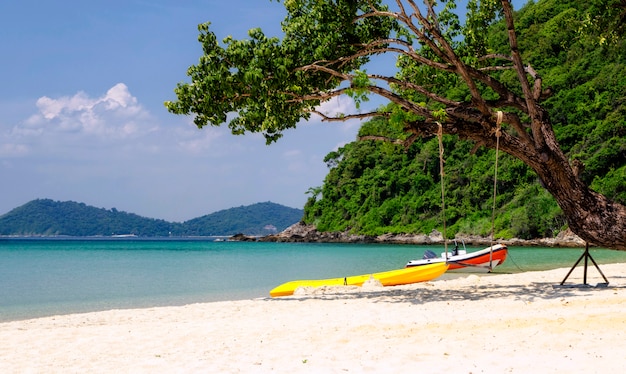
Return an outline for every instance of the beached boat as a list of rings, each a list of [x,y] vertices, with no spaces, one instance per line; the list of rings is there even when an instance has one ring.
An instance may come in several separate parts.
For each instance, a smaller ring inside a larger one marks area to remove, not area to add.
[[[280,285],[270,291],[270,296],[274,297],[287,296],[292,295],[298,287],[307,287],[338,286],[349,285],[360,286],[371,277],[380,281],[383,286],[389,286],[409,284],[428,281],[436,278],[443,274],[448,268],[448,264],[444,262],[440,262],[414,268],[406,268],[377,273],[328,279],[314,280],[301,280],[291,281]]]
[[[488,272],[505,261],[508,253],[508,248],[504,245],[498,244],[491,247],[468,253],[466,249],[458,249],[457,245],[453,251],[446,253],[442,253],[439,258],[430,250],[426,251],[422,259],[412,260],[406,264],[406,268],[413,268],[438,263],[449,263],[449,271]]]

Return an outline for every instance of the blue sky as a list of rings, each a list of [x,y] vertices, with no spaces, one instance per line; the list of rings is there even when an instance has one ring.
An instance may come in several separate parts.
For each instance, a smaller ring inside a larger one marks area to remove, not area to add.
[[[243,39],[250,28],[261,27],[267,35],[280,36],[280,22],[284,16],[283,4],[262,0],[98,0],[84,1],[20,0],[0,3],[0,47],[2,59],[0,74],[0,170],[2,185],[0,192],[0,215],[33,199],[71,200],[109,209],[114,208],[152,218],[181,221],[232,207],[268,201],[302,209],[309,187],[321,186],[328,170],[322,159],[328,152],[354,139],[359,123],[322,123],[316,118],[289,132],[276,144],[267,147],[261,135],[232,136],[226,127],[195,128],[190,117],[174,116],[166,111],[162,102],[175,99],[173,90],[177,83],[186,80],[186,69],[197,62],[201,52],[196,25],[210,20],[219,40],[228,35]],[[329,104],[340,111],[354,106],[348,99]]]

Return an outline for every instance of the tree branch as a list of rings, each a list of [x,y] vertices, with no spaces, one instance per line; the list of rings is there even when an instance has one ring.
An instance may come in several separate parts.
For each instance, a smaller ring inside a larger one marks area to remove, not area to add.
[[[433,100],[443,104],[447,106],[457,106],[461,104],[461,102],[450,100],[444,97],[438,95],[428,90],[422,86],[415,84],[411,82],[405,81],[400,80],[394,77],[390,77],[377,75],[367,75],[372,78],[385,81],[391,84],[394,84],[402,88],[414,90],[420,93]]]
[[[372,140],[388,142],[394,144],[404,144],[404,141],[397,139],[382,136],[370,135],[366,136],[357,137],[359,141],[368,140]]]
[[[331,116],[327,114],[314,109],[308,112],[321,116],[323,122],[344,122],[353,119],[362,119],[376,117],[381,117],[381,113],[377,112],[378,111],[363,113],[359,113],[337,116]]]
[[[372,135],[362,136],[358,138],[359,141],[368,140],[372,140],[389,142],[395,144],[401,144],[405,149],[410,147],[420,136],[418,134],[412,133],[408,138],[404,140],[391,138],[388,137]]]
[[[541,113],[536,108],[536,101],[532,92],[526,76],[526,70],[523,65],[517,42],[517,38],[515,33],[514,22],[511,6],[509,0],[502,0],[503,9],[508,35],[509,43],[511,51],[513,63],[518,76],[518,80],[521,86],[523,94],[525,98],[527,111],[531,119],[531,129],[536,149],[543,149],[545,146],[545,140],[541,130],[542,122]]]

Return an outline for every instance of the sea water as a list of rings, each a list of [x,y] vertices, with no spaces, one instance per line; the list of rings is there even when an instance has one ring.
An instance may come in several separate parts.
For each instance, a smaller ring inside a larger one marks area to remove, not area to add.
[[[228,300],[268,297],[270,289],[288,280],[329,278],[371,273],[401,268],[411,259],[420,258],[425,250],[444,251],[444,246],[362,244],[231,242],[205,240],[97,239],[0,239],[0,322],[53,315],[114,309],[162,306]],[[582,254],[583,249],[559,248],[510,247],[507,262],[495,269],[495,273],[505,273],[571,267]],[[598,263],[626,263],[626,252],[592,249],[591,254]]]

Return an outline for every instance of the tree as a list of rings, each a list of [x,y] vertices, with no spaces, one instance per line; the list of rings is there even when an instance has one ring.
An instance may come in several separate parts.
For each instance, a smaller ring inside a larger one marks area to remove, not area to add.
[[[195,114],[194,122],[199,127],[226,123],[229,112],[237,115],[227,123],[233,133],[262,132],[269,143],[277,140],[283,130],[294,127],[315,112],[328,121],[344,121],[348,119],[387,116],[391,124],[404,130],[403,142],[410,145],[417,137],[452,134],[481,146],[499,149],[519,159],[532,168],[562,209],[572,231],[590,243],[626,251],[626,207],[592,190],[578,177],[579,161],[568,159],[558,144],[550,118],[542,103],[550,94],[537,70],[523,61],[515,29],[513,8],[508,0],[468,0],[466,23],[461,25],[452,0],[444,1],[437,9],[434,1],[425,0],[423,6],[412,0],[383,1],[379,0],[284,0],[288,14],[283,23],[284,39],[266,37],[259,29],[250,30],[248,40],[225,39],[223,48],[206,23],[198,26],[204,53],[198,64],[188,68],[191,83],[181,83],[176,87],[177,102],[165,102],[168,110],[176,114]],[[341,95],[350,95],[358,105],[373,94],[388,100],[389,105],[370,112],[345,113],[332,117],[317,110],[320,103]],[[368,63],[380,55],[397,54],[398,73],[393,76],[368,72]],[[500,50],[493,50],[485,38],[486,30],[497,24],[502,26],[502,45]],[[621,4],[619,0],[609,0],[604,3]]]

